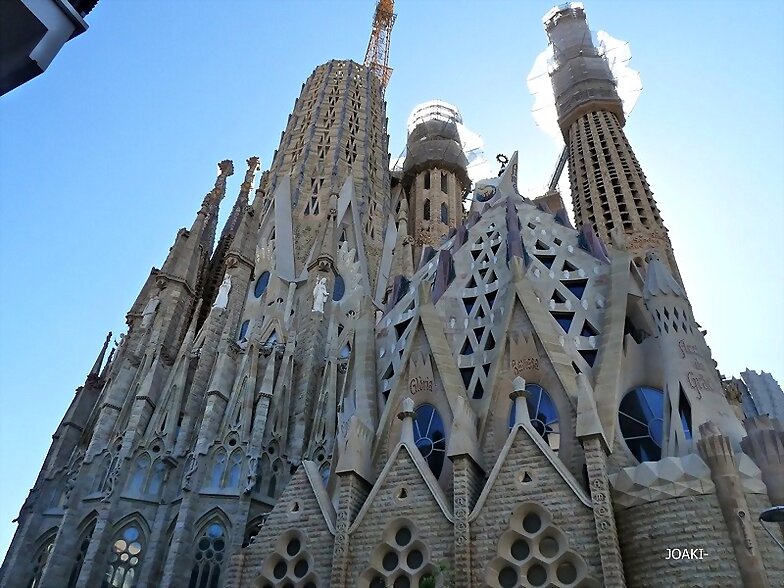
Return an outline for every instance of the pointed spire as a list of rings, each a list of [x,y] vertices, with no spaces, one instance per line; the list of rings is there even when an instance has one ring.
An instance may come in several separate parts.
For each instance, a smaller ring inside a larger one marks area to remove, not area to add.
[[[228,176],[233,175],[234,171],[233,162],[227,159],[218,163],[219,172],[213,188],[205,197],[202,204],[202,210],[207,214],[206,224],[201,239],[207,253],[211,253],[214,245],[217,228],[219,206],[226,193],[226,185]]]
[[[202,270],[205,255],[209,255],[212,250],[217,223],[218,209],[220,202],[225,195],[226,178],[233,173],[233,163],[229,160],[225,160],[219,163],[219,174],[214,187],[205,197],[190,230],[182,229],[178,232],[177,237],[160,271],[162,275],[185,281],[190,288],[195,291],[199,274]]]
[[[100,376],[101,368],[105,355],[107,349],[112,336],[112,332],[110,331],[107,336],[93,366],[88,375],[88,377],[97,378]]]
[[[246,160],[248,166],[246,171],[244,180],[240,188],[238,195],[227,220],[223,227],[221,234],[221,240],[224,240],[235,234],[238,229],[245,208],[248,204],[249,195],[252,188],[256,173],[260,166],[260,159],[256,156],[252,156]]]

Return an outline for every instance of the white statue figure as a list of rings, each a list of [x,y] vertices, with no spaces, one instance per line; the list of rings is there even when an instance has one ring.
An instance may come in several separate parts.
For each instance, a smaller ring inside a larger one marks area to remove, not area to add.
[[[313,291],[313,312],[323,313],[325,303],[329,296],[326,284],[328,280],[324,277],[319,279]]]
[[[148,301],[142,312],[142,327],[144,328],[148,326],[151,322],[155,314],[160,303],[160,300],[156,294],[151,298]]]
[[[221,284],[213,306],[215,308],[225,309],[227,305],[229,293],[231,289],[231,275],[227,274],[224,278]]]

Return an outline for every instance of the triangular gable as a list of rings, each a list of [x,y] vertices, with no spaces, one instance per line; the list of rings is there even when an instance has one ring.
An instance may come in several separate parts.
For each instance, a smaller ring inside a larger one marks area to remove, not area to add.
[[[492,492],[501,472],[506,468],[510,452],[515,448],[514,455],[530,455],[530,451],[538,449],[541,454],[580,502],[590,509],[592,508],[592,500],[562,462],[542,438],[529,423],[516,424],[512,429],[506,441],[499,457],[489,475],[488,480],[469,518],[471,522],[478,517],[485,503]],[[521,490],[521,498],[525,492]],[[532,442],[535,447],[531,447]]]
[[[349,530],[350,534],[360,525],[365,517],[374,505],[375,499],[392,474],[396,466],[403,466],[406,460],[412,462],[422,480],[446,519],[450,522],[454,521],[450,506],[450,501],[445,495],[424,459],[417,449],[411,450],[403,443],[398,443],[391,454],[356,518]],[[415,504],[410,508],[417,508]]]

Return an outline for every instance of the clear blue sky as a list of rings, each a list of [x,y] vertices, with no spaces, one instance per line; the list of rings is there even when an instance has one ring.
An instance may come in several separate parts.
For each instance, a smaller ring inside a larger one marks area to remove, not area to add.
[[[77,387],[82,384],[107,331],[122,332],[126,313],[152,267],[161,265],[179,227],[189,225],[215,177],[215,162],[228,157],[236,162],[228,199],[236,196],[247,156],[258,155],[267,167],[301,85],[315,66],[332,58],[364,59],[375,1],[202,1],[103,0],[88,18],[90,30],[65,46],[46,73],[0,99],[0,484],[0,554],[5,552],[15,527],[11,524],[37,474],[54,431]],[[651,185],[668,228],[694,310],[723,373],[735,375],[746,367],[770,371],[784,384],[784,327],[781,308],[784,274],[781,270],[784,150],[784,34],[780,2],[702,1],[623,2],[594,0],[585,2],[590,25],[629,42],[645,88],[626,129]],[[536,55],[547,45],[540,18],[553,5],[544,1],[397,0],[391,56],[394,71],[387,95],[391,154],[399,155],[405,142],[405,122],[413,105],[436,98],[459,105],[468,127],[484,136],[488,156],[520,150],[520,185],[545,186],[561,148],[534,126],[525,79]]]

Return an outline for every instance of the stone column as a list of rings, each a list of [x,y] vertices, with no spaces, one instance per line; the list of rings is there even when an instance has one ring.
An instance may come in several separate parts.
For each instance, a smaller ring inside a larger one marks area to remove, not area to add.
[[[454,528],[454,588],[470,588],[472,575],[471,548],[469,517],[482,486],[482,470],[469,455],[460,455],[453,457],[453,471],[454,479],[453,494]]]
[[[776,419],[772,419],[765,415],[760,415],[744,421],[748,434],[741,442],[742,450],[752,458],[761,471],[763,481],[767,487],[768,495],[772,505],[784,505],[784,431]]]
[[[728,437],[724,436],[713,422],[709,421],[700,426],[701,439],[697,443],[701,455],[710,468],[718,500],[733,547],[743,583],[744,588],[766,588],[770,587],[754,532],[754,517],[749,510]]]
[[[624,588],[626,584],[616,525],[607,473],[607,455],[602,445],[599,434],[580,438],[585,453],[588,478],[590,491],[593,504],[593,510],[605,588]]]
[[[330,584],[331,588],[350,588],[349,579],[350,558],[349,547],[349,535],[348,530],[365,501],[371,489],[371,485],[355,472],[348,471],[338,473],[340,486],[339,492],[335,539]]]

